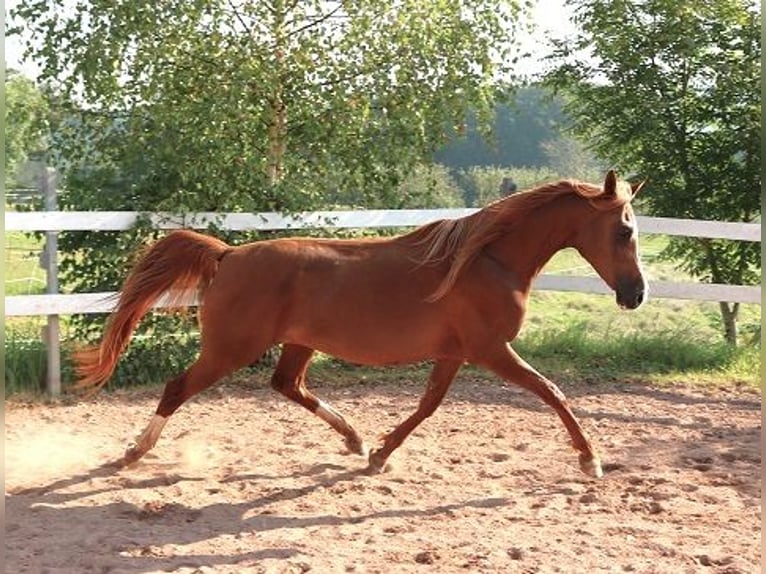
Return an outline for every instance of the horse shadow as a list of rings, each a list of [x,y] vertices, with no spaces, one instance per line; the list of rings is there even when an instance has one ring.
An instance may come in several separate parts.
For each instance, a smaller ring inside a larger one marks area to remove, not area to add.
[[[359,524],[385,518],[410,518],[446,515],[464,508],[491,508],[511,504],[511,500],[496,497],[462,500],[419,509],[393,507],[346,516],[324,513],[311,516],[293,516],[276,513],[266,508],[276,503],[303,498],[319,487],[328,488],[366,476],[366,470],[347,470],[337,465],[320,465],[284,476],[247,473],[228,476],[219,482],[269,482],[276,479],[296,477],[313,478],[308,485],[282,489],[242,502],[217,502],[193,508],[179,502],[164,502],[156,508],[140,507],[122,500],[93,505],[63,504],[79,501],[112,490],[147,489],[188,481],[204,480],[197,477],[171,476],[137,480],[72,493],[65,490],[115,475],[114,464],[104,464],[79,474],[36,488],[18,490],[6,496],[6,559],[15,572],[34,571],[65,566],[77,571],[117,571],[129,574],[138,574],[156,571],[172,571],[184,567],[240,566],[269,559],[299,560],[302,554],[300,545],[278,545],[229,554],[158,555],[157,550],[169,545],[181,548],[187,545],[208,541],[227,535],[244,539],[249,547],[262,544],[257,535],[280,529],[304,529]],[[37,564],[18,560],[30,536],[42,532],[56,540],[56,553],[37,557]],[[87,525],[88,536],[67,536],[73,525]]]

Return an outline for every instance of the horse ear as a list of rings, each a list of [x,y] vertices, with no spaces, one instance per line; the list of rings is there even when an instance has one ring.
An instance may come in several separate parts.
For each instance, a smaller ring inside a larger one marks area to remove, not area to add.
[[[603,194],[606,196],[613,196],[616,194],[617,186],[617,177],[614,171],[610,169],[607,173],[605,179],[603,190]]]
[[[646,178],[644,180],[635,183],[631,183],[631,188],[632,198],[635,198],[645,185],[647,182]]]

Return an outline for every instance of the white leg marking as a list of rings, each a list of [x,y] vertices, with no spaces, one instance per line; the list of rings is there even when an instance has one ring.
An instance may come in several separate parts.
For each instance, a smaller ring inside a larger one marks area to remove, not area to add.
[[[136,438],[136,442],[129,444],[124,456],[119,462],[123,467],[129,465],[137,461],[155,445],[167,421],[166,417],[155,414],[150,421],[150,422],[141,434]]]
[[[145,452],[152,448],[156,443],[168,419],[155,413],[147,426],[141,434],[136,438],[136,448],[143,452]]]
[[[344,418],[331,407],[319,399],[318,404],[315,414],[339,432],[345,436],[345,442],[346,446],[350,452],[366,456],[367,449],[362,440],[350,425],[346,422]]]
[[[341,425],[344,427],[348,426],[343,418],[327,404],[320,400],[319,399],[316,414],[318,416],[332,426]]]
[[[594,478],[603,478],[603,471],[600,460],[599,455],[594,455],[591,457],[585,453],[580,453],[579,457],[579,461],[581,469],[585,474]]]

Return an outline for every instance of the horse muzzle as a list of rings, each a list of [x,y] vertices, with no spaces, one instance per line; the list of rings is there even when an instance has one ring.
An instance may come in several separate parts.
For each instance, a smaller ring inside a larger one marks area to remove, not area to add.
[[[638,281],[621,282],[616,289],[616,301],[619,307],[624,309],[633,310],[641,306],[646,299],[648,294],[646,282],[642,279]]]

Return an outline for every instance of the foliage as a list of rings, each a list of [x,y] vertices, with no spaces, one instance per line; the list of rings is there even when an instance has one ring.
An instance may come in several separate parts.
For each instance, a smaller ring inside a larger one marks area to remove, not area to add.
[[[164,382],[184,371],[196,358],[199,352],[200,340],[199,333],[195,331],[188,333],[190,326],[187,322],[186,328],[173,335],[153,336],[152,335],[135,338],[122,357],[109,381],[107,388],[111,389],[145,385],[160,382]],[[73,373],[69,373],[69,379],[74,380]],[[68,364],[71,369],[71,360]]]
[[[608,170],[608,166],[602,161],[598,160],[582,141],[566,133],[561,133],[555,137],[541,142],[540,146],[546,158],[546,165],[562,177],[572,178],[592,182],[602,181],[604,175]]]
[[[5,116],[5,187],[12,187],[16,185],[16,176],[19,169],[27,159],[30,153],[45,149],[46,142],[48,105],[43,93],[38,89],[33,81],[9,69],[5,81],[5,95],[6,99]]]
[[[464,207],[463,194],[445,166],[438,164],[423,164],[415,167],[399,186],[396,194],[400,201],[401,208],[423,208],[423,209]],[[400,206],[392,206],[396,208]]]
[[[639,3],[598,0],[571,0],[579,30],[574,37],[554,42],[554,69],[546,79],[566,97],[565,110],[573,117],[574,130],[586,138],[597,153],[625,170],[636,170],[649,179],[649,189],[643,195],[648,207],[655,215],[734,221],[752,221],[759,215],[760,165],[760,11],[751,0],[693,0],[685,2],[661,0]],[[760,258],[757,244],[692,238],[672,238],[665,256],[681,260],[684,268],[698,278],[716,283],[755,284],[760,278]],[[722,302],[721,307],[726,339],[735,343],[738,305]]]
[[[42,64],[43,76],[71,105],[104,115],[98,134],[116,122],[119,140],[137,156],[153,155],[162,175],[152,191],[164,186],[173,208],[204,204],[225,208],[287,210],[317,206],[325,191],[356,189],[371,206],[384,203],[404,175],[444,140],[444,127],[460,121],[470,106],[484,117],[494,97],[494,77],[508,72],[513,59],[509,31],[514,28],[519,8],[515,2],[498,0],[455,2],[411,0],[399,3],[302,1],[238,2],[215,0],[188,3],[116,2],[95,1],[64,11],[62,1],[44,3],[26,0],[12,14],[42,41],[29,46],[30,54]],[[132,189],[138,194],[147,193],[140,180]]]
[[[504,178],[514,182],[517,191],[528,189],[561,178],[569,176],[547,167],[482,167],[478,166],[452,171],[453,176],[463,192],[467,205],[482,207],[491,202],[504,197],[504,193],[501,189]]]

